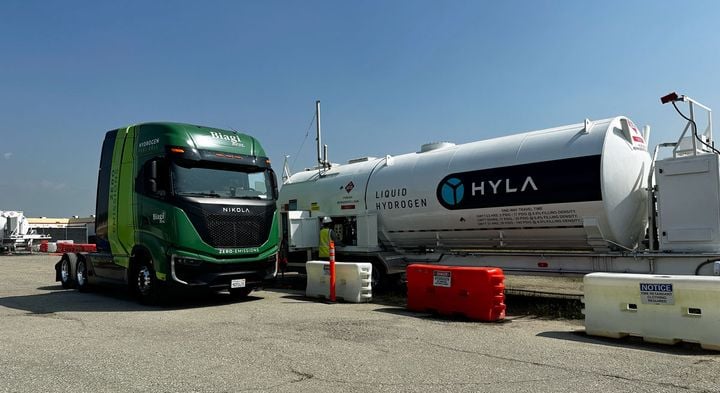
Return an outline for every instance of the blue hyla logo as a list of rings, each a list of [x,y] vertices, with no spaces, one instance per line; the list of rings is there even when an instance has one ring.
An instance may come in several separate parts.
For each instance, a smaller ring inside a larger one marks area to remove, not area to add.
[[[458,204],[462,201],[464,194],[464,186],[459,178],[449,178],[442,185],[440,193],[443,201],[446,205],[454,206]]]

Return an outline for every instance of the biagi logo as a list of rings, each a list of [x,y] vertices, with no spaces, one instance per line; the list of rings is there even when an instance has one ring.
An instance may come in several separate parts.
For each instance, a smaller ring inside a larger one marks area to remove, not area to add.
[[[213,138],[230,142],[233,146],[241,147],[245,147],[245,146],[241,139],[238,135],[228,135],[220,132],[214,131],[210,131],[210,136]]]

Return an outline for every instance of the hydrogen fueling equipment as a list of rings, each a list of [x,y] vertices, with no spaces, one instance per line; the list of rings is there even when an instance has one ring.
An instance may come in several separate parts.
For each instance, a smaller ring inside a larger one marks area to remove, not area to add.
[[[387,273],[402,272],[407,264],[418,262],[502,267],[505,271],[582,274],[595,271],[684,274],[713,271],[705,266],[720,259],[720,176],[718,172],[718,152],[713,148],[711,110],[688,97],[675,95],[662,101],[687,103],[690,108],[689,122],[678,142],[658,145],[673,148],[673,156],[659,161],[656,148],[652,158],[648,151],[649,126],[641,131],[629,118],[621,116],[464,144],[440,143],[425,144],[416,152],[394,156],[360,158],[341,165],[328,163],[326,146],[323,157],[318,154],[318,167],[291,175],[284,181],[279,200],[284,241],[290,264],[299,266],[312,257],[311,250],[317,246],[318,218],[330,216],[343,243],[338,249],[339,260],[374,261],[376,270]],[[702,186],[703,197],[709,192],[714,202],[688,201],[683,195]],[[697,132],[695,109],[708,110],[707,127],[703,133]]]

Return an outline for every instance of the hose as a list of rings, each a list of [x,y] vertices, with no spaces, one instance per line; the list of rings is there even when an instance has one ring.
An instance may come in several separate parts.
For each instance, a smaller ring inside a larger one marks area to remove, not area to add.
[[[695,270],[695,275],[699,275],[699,272],[701,268],[708,264],[713,263],[720,260],[715,259],[715,260],[714,260],[709,259],[699,264]]]

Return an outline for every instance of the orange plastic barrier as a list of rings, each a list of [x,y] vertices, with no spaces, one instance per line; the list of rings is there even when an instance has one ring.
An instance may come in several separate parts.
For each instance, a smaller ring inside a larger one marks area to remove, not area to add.
[[[96,252],[96,244],[89,244],[67,243],[58,243],[57,246],[57,253],[76,252],[74,253],[81,252]]]
[[[504,319],[506,307],[504,303],[504,274],[500,268],[482,267],[448,266],[420,264],[412,264],[407,267],[407,308],[414,311],[432,311],[445,315],[452,315],[459,314],[473,320],[486,321],[495,321]]]

